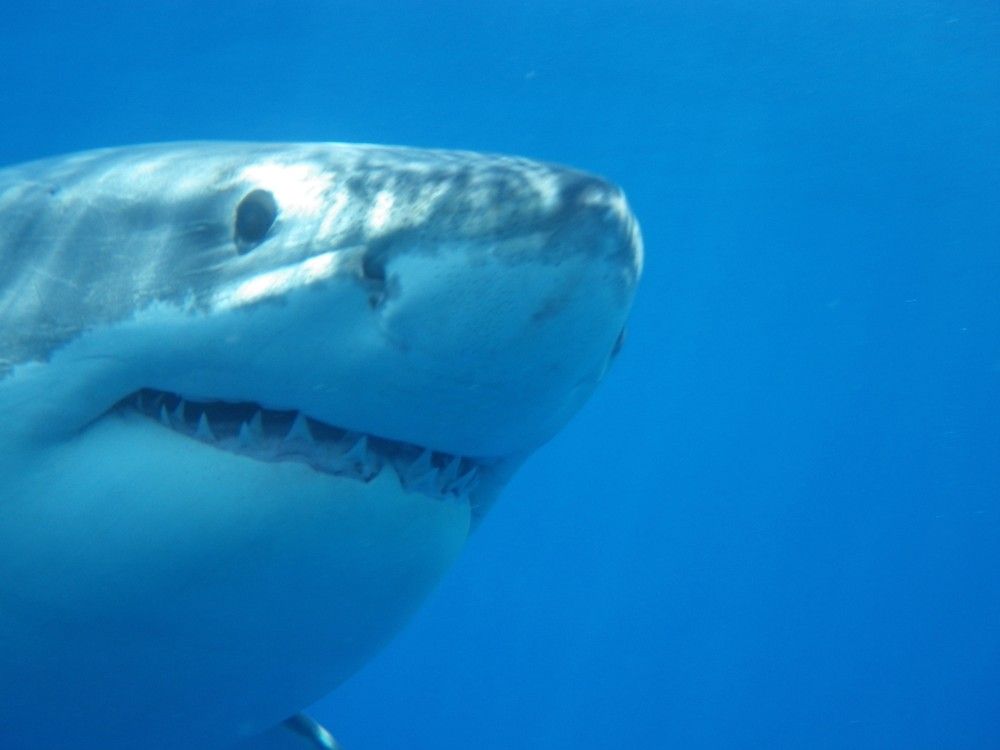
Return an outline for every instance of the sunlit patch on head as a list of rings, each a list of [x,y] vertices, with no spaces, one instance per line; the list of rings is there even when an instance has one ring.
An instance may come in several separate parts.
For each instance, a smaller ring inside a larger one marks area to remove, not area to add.
[[[590,190],[581,194],[580,201],[582,205],[600,206],[606,208],[620,225],[626,228],[629,238],[629,243],[633,250],[632,269],[636,276],[641,275],[644,262],[644,247],[638,223],[629,209],[624,193],[618,190],[610,194],[603,190]]]
[[[226,309],[244,306],[266,299],[283,295],[297,288],[305,287],[329,278],[335,274],[344,260],[342,253],[328,252],[310,258],[302,262],[257,275],[249,279],[218,291],[213,300],[213,307],[217,309]]]
[[[178,171],[175,160],[166,155],[147,160],[145,177],[149,180],[155,180],[161,183],[161,175],[170,175],[170,189],[175,196],[182,197],[200,196],[204,194],[206,181],[222,181],[222,170],[216,165],[207,164],[197,170],[188,170]]]
[[[557,180],[549,173],[534,171],[529,171],[524,175],[527,181],[536,193],[540,205],[546,211],[554,209],[558,205],[560,193]]]
[[[157,156],[148,158],[135,164],[132,170],[132,178],[137,181],[141,181],[154,176],[170,164],[170,160],[163,156]]]
[[[317,241],[323,241],[328,239],[334,235],[338,228],[338,222],[349,202],[349,192],[343,188],[335,192],[332,197],[323,219],[317,231],[316,237]]]
[[[240,179],[272,193],[283,215],[290,217],[305,217],[318,215],[325,207],[328,200],[327,196],[334,183],[334,177],[332,173],[322,171],[316,165],[305,163],[287,164],[273,161],[254,164],[246,167],[239,174]]]
[[[395,200],[394,195],[388,191],[380,191],[376,196],[369,217],[368,222],[371,229],[376,231],[385,227],[389,220],[390,216]]]

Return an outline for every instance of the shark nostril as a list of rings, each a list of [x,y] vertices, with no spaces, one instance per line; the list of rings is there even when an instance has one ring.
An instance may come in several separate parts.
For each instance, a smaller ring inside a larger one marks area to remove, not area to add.
[[[387,254],[382,246],[371,246],[364,253],[361,260],[361,274],[369,294],[369,303],[372,308],[378,308],[385,300],[387,296],[387,273],[386,266]]]
[[[383,254],[377,252],[367,251],[362,259],[362,273],[367,280],[383,284],[386,280],[386,272],[384,258]]]

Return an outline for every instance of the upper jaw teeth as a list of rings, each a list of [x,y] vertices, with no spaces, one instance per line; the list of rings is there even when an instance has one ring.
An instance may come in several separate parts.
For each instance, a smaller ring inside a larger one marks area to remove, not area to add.
[[[248,447],[263,439],[262,415],[258,410],[251,419],[247,421],[241,422],[237,435],[237,441],[241,447]]]
[[[308,425],[308,421],[301,412],[298,412],[294,418],[291,427],[282,442],[289,445],[301,444],[308,446],[315,445],[315,440]]]
[[[432,494],[439,485],[443,470],[434,466],[431,451],[424,449],[417,459],[404,468],[399,475],[404,485],[417,491],[428,492]]]
[[[335,474],[352,473],[366,481],[377,475],[381,469],[382,463],[377,455],[371,449],[366,435],[350,434],[342,445],[350,446],[343,452],[335,452],[327,457],[321,466]]]
[[[156,419],[165,426],[221,449],[269,461],[301,461],[324,473],[370,481],[387,466],[392,466],[405,490],[442,498],[467,498],[480,482],[483,462],[469,458],[434,451],[409,444],[347,431],[310,418],[300,412],[282,412],[263,409],[253,404],[206,403],[190,401],[168,393],[146,389],[123,400],[120,406]]]
[[[206,415],[203,412],[199,419],[195,432],[195,436],[202,440],[213,442],[217,440],[211,429]]]

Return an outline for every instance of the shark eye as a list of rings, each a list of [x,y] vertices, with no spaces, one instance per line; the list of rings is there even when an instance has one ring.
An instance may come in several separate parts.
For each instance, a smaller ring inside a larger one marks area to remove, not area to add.
[[[250,192],[241,200],[236,209],[235,220],[235,238],[240,248],[240,252],[247,252],[253,244],[259,243],[267,234],[276,219],[278,211],[278,205],[273,195],[268,190],[256,189]]]

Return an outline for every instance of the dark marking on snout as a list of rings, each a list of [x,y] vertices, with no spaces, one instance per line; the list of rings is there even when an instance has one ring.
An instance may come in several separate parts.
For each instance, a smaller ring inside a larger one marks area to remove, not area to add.
[[[549,296],[534,312],[531,319],[535,323],[540,323],[555,318],[568,305],[570,295],[565,292]]]

